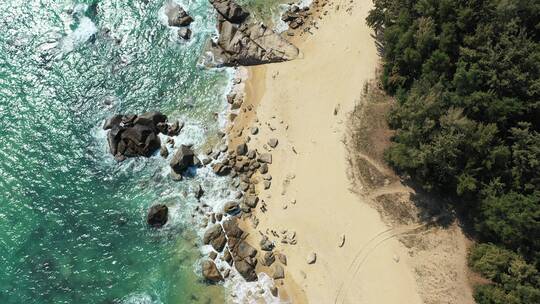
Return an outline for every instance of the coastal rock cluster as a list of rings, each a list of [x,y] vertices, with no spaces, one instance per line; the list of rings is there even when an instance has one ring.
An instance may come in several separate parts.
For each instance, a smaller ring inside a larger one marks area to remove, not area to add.
[[[291,29],[296,29],[303,25],[304,24],[311,13],[309,11],[309,7],[305,7],[301,8],[297,5],[293,5],[282,15],[281,20],[287,23]]]
[[[103,129],[109,131],[107,136],[110,152],[114,156],[117,161],[122,161],[129,157],[136,157],[141,156],[148,157],[161,147],[161,142],[159,136],[160,133],[172,136],[177,135],[181,129],[179,122],[168,124],[166,116],[158,112],[148,112],[140,115],[115,115],[105,121]]]
[[[257,274],[259,265],[268,269],[274,279],[283,279],[285,275],[284,267],[287,263],[287,256],[275,250],[276,244],[262,232],[257,247],[247,241],[249,234],[239,227],[248,219],[256,226],[257,220],[252,212],[254,208],[259,208],[264,211],[265,207],[261,203],[256,190],[258,177],[262,176],[263,188],[268,189],[271,185],[271,177],[269,173],[269,167],[272,163],[272,154],[268,152],[259,152],[255,149],[250,149],[247,140],[234,145],[219,146],[206,152],[207,156],[213,161],[210,166],[215,174],[219,176],[228,175],[232,180],[232,186],[236,191],[236,200],[225,203],[221,211],[216,213],[203,206],[195,208],[197,212],[208,215],[208,226],[203,238],[203,243],[212,247],[212,251],[208,255],[208,260],[203,263],[202,272],[208,282],[215,282],[215,278],[220,278],[209,271],[211,262],[219,258],[235,269],[246,281],[255,281],[259,278]],[[287,232],[283,237],[283,242],[290,244],[296,244],[295,232]],[[224,268],[218,268],[222,278],[224,279],[231,275],[230,269]],[[272,138],[268,142],[273,148],[278,145],[278,139]],[[277,295],[277,289],[274,285],[271,291],[273,295]]]
[[[284,39],[278,34],[263,24],[250,20],[249,13],[240,6],[231,0],[209,0],[217,12],[218,23],[217,27],[219,35],[217,41],[210,41],[207,49],[213,56],[215,64],[222,66],[246,66],[291,60],[297,57],[299,53],[298,49]]]
[[[169,3],[166,9],[165,13],[168,19],[168,25],[174,27],[179,27],[178,31],[178,35],[181,39],[188,40],[191,38],[192,32],[189,26],[194,20],[179,4],[175,3]]]

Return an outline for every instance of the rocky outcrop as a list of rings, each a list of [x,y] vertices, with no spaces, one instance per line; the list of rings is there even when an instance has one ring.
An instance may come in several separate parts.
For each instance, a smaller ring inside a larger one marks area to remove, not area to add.
[[[275,62],[280,62],[294,59],[299,55],[299,50],[271,29],[260,23],[254,21],[250,21],[249,13],[240,6],[231,0],[209,0],[218,13],[218,23],[217,27],[219,35],[217,41],[211,41],[206,48],[213,54],[214,65],[221,66],[243,66],[256,65]]]
[[[159,204],[153,206],[149,209],[147,217],[147,224],[155,228],[159,228],[163,227],[166,223],[168,219],[168,207],[165,205]]]
[[[161,148],[161,142],[158,135],[160,133],[171,136],[179,135],[181,128],[180,122],[175,122],[170,125],[167,122],[167,117],[159,112],[149,112],[139,115],[126,115],[118,114],[113,116],[106,120],[103,126],[103,130],[108,130],[107,139],[111,154],[115,156],[116,160],[121,161],[129,157],[133,157],[142,156],[149,157]],[[166,147],[160,152],[165,158],[168,153]]]
[[[140,115],[116,115],[108,119],[103,126],[104,130],[109,130],[108,137],[108,142],[111,154],[113,154],[117,160],[121,161],[128,157],[132,157],[143,156],[148,157],[161,148],[161,144],[158,133],[168,134],[168,130],[167,117],[159,112],[148,112]]]
[[[210,2],[214,7],[219,14],[225,19],[233,23],[237,23],[238,24],[244,22],[249,15],[249,12],[245,11],[242,7],[231,0],[210,0]]]
[[[245,241],[247,235],[238,225],[238,221],[236,217],[231,217],[223,222],[223,229],[228,240],[228,250],[225,251],[224,257],[229,264],[233,262],[236,269],[246,281],[253,281],[257,280],[257,275],[255,270],[257,263],[256,254],[257,256],[257,250]]]
[[[165,13],[167,17],[168,21],[168,25],[174,27],[180,27],[177,32],[180,39],[189,40],[191,36],[192,32],[188,27],[194,20],[181,6],[176,3],[171,2],[167,7]]]
[[[175,3],[170,3],[168,7],[167,6],[166,11],[165,13],[168,19],[168,24],[169,26],[180,27],[188,26],[194,21],[192,17],[179,5]]]

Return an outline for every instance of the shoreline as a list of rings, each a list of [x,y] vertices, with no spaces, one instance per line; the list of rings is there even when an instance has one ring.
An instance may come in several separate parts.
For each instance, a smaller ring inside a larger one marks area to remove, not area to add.
[[[377,258],[373,255],[362,257],[362,264],[358,265],[358,251],[369,245],[371,237],[383,233],[389,229],[376,211],[349,189],[352,182],[349,178],[346,147],[342,143],[345,136],[347,115],[354,107],[360,94],[363,83],[374,78],[379,59],[371,33],[364,21],[372,1],[339,6],[340,1],[327,1],[319,14],[312,17],[318,22],[315,32],[299,31],[287,39],[301,50],[301,57],[292,61],[245,68],[249,75],[245,84],[245,95],[238,115],[227,129],[230,148],[234,147],[247,139],[251,149],[272,153],[274,161],[269,167],[270,180],[268,190],[261,173],[253,178],[264,212],[259,206],[244,222],[243,228],[249,233],[247,241],[252,244],[259,244],[262,235],[267,235],[276,245],[274,253],[286,255],[285,278],[275,280],[282,300],[297,303],[319,302],[326,303],[394,303],[398,302],[422,303],[412,272],[407,262],[407,251],[397,240],[391,239],[371,250],[377,249]],[[258,264],[257,271],[273,276],[275,269]],[[310,265],[305,260],[310,253],[316,253],[316,262]],[[279,144],[274,148],[268,147],[268,140],[276,138]],[[362,268],[360,273],[348,273],[351,267]],[[356,55],[361,58],[349,62],[348,57]],[[345,234],[345,244],[340,248],[341,236]],[[250,132],[251,127],[257,127],[257,134]],[[347,282],[351,280],[359,282],[352,286]],[[336,32],[350,27],[350,31]],[[400,284],[385,284],[393,281]],[[325,89],[326,84],[334,85]]]

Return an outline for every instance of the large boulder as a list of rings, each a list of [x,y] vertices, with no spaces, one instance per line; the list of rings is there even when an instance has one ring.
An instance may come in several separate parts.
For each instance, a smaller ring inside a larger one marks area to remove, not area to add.
[[[168,219],[168,208],[167,206],[162,204],[158,204],[153,206],[149,209],[147,217],[147,224],[155,228],[159,228],[163,227],[166,223]]]
[[[166,11],[166,15],[168,19],[168,22],[169,26],[179,27],[188,26],[193,22],[193,18],[190,16],[188,14],[181,6],[175,3],[171,3],[167,8]]]
[[[256,256],[257,252],[257,250],[246,242],[247,241],[241,241],[237,246],[233,253],[235,261],[236,260],[242,260],[248,258],[252,258]]]
[[[223,276],[222,276],[214,262],[210,260],[205,260],[202,264],[202,271],[204,278],[208,281],[212,283],[216,283],[221,281],[223,280]]]
[[[256,264],[256,259],[251,259],[253,260],[243,260],[235,262],[234,265],[236,269],[245,280],[249,282],[258,280],[257,279],[257,275],[255,269],[257,262]]]
[[[148,157],[161,148],[161,143],[158,135],[160,132],[160,125],[166,125],[167,117],[159,112],[148,112],[140,115],[125,115],[117,114],[106,120],[103,127],[104,130],[109,130],[107,137],[111,154],[115,156],[118,160],[122,160],[128,157],[134,157],[141,156]]]
[[[215,224],[207,230],[206,231],[203,238],[203,243],[212,245],[212,246],[217,252],[221,252],[225,246],[225,245],[227,241],[225,234],[220,224]]]
[[[171,168],[177,173],[180,174],[184,173],[189,167],[196,166],[200,165],[200,161],[199,161],[191,147],[182,144],[173,157],[170,163]]]

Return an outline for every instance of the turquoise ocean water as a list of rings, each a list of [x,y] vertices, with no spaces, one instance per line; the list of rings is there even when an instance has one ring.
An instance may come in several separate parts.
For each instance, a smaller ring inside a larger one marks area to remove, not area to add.
[[[205,303],[223,303],[225,293],[222,287],[204,285],[195,271],[199,256],[198,241],[188,214],[193,198],[186,194],[196,182],[204,182],[204,175],[183,183],[173,183],[166,175],[167,162],[157,156],[147,159],[134,159],[118,164],[108,155],[105,134],[101,129],[104,118],[116,113],[137,113],[158,109],[172,118],[185,120],[187,125],[180,139],[200,145],[215,138],[219,125],[214,114],[225,110],[224,96],[230,78],[228,70],[211,70],[196,66],[205,42],[215,32],[214,13],[206,0],[179,1],[196,20],[191,26],[195,36],[187,43],[178,41],[173,30],[165,25],[162,14],[165,0],[104,0],[100,1],[10,0],[0,2],[0,303]],[[152,232],[145,224],[146,209],[155,202],[163,202],[172,206],[173,220],[167,229]],[[242,1],[251,5],[263,16],[272,10],[268,1]]]

